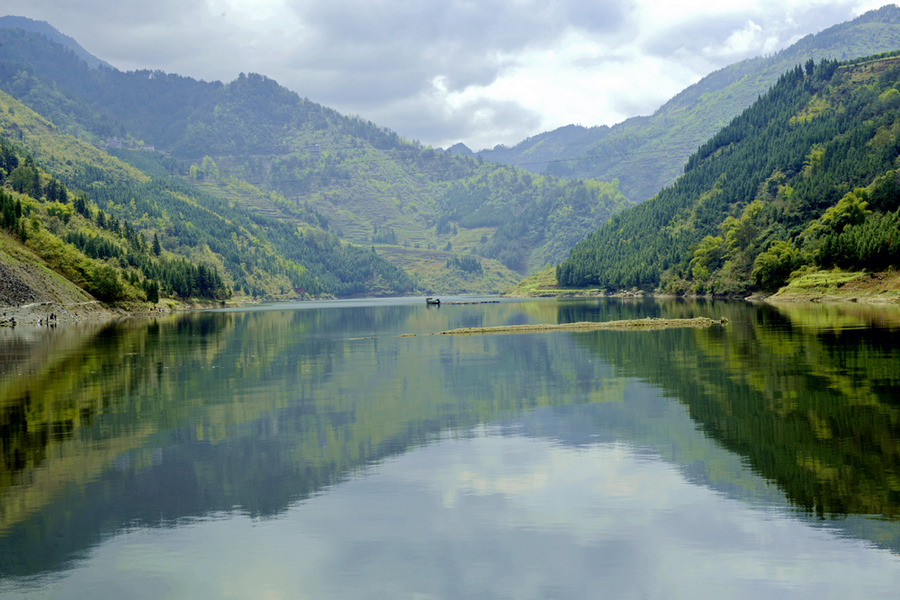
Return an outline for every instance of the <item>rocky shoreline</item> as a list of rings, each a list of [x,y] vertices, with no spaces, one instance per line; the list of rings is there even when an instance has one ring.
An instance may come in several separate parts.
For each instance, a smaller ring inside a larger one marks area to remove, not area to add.
[[[52,326],[85,322],[94,322],[131,316],[138,313],[122,309],[113,309],[96,300],[70,304],[64,304],[56,302],[37,302],[15,306],[0,307],[0,327],[37,326]]]

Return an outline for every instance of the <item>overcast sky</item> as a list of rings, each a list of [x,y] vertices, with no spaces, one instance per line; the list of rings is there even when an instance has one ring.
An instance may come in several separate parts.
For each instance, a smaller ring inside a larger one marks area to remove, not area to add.
[[[461,140],[475,151],[502,143],[510,146],[528,137],[566,124],[612,125],[632,116],[651,114],[668,99],[712,71],[742,59],[775,52],[806,36],[890,2],[875,0],[751,0],[738,2],[699,0],[157,0],[0,0],[0,15],[17,15],[45,21],[76,40],[88,51],[122,70],[157,69],[205,80],[232,81],[240,72],[265,74],[304,97],[347,114],[356,114],[427,145],[447,147]]]

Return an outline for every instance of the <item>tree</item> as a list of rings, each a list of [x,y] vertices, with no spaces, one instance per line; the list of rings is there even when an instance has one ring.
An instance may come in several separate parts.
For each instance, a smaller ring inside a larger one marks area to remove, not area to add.
[[[117,271],[109,266],[105,265],[94,269],[90,274],[88,285],[89,290],[94,296],[103,301],[110,302],[114,302],[120,298],[124,291],[124,287],[119,279]]]
[[[799,252],[788,242],[779,240],[772,243],[769,249],[759,255],[755,261],[751,274],[759,288],[766,290],[774,290],[783,285],[792,271],[798,266],[800,259]]]
[[[868,194],[865,189],[858,188],[848,193],[834,206],[827,209],[819,221],[810,228],[813,233],[821,232],[826,233],[841,233],[848,225],[858,225],[864,222],[867,216],[873,212],[868,209]]]
[[[219,171],[215,162],[208,156],[204,156],[199,167],[199,176],[206,178],[211,178],[218,181],[219,175]]]
[[[38,173],[34,168],[24,165],[20,165],[11,172],[8,178],[10,185],[14,191],[35,197],[39,194],[39,185],[35,186],[35,182],[38,177]]]
[[[157,281],[148,279],[144,281],[143,289],[148,302],[155,304],[159,302],[159,285]]]
[[[722,237],[718,236],[706,236],[701,242],[693,254],[690,264],[691,272],[694,279],[704,281],[709,279],[711,273],[720,267],[725,255],[725,243]]]

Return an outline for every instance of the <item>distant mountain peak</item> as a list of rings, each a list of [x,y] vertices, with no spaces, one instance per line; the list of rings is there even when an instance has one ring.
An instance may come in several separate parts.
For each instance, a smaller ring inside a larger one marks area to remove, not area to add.
[[[91,54],[72,38],[63,34],[45,21],[38,21],[25,17],[8,15],[0,18],[0,28],[16,28],[40,34],[52,41],[72,50],[77,56],[86,62],[89,67],[95,69],[102,66],[111,69],[115,67]]]
[[[463,143],[460,142],[453,145],[447,149],[447,153],[454,153],[463,155],[468,156],[473,154],[472,150]]]

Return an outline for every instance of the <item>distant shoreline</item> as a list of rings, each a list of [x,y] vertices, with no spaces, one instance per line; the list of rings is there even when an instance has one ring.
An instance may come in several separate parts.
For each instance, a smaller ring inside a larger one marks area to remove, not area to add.
[[[680,294],[641,292],[604,294],[568,290],[557,293],[527,294],[502,294],[501,297],[526,299],[531,298],[578,298],[583,299],[592,298],[631,299],[651,298],[662,299],[710,300],[782,303],[856,303],[878,305],[900,305],[900,296],[894,295],[869,295],[863,296],[847,294],[801,294],[797,293],[785,294],[754,294],[747,296],[737,296],[706,294]]]
[[[889,271],[877,272],[813,271],[798,276],[787,285],[773,293],[758,292],[748,295],[688,294],[676,294],[631,290],[608,293],[596,288],[590,289],[558,289],[550,282],[545,281],[542,286],[520,287],[505,291],[501,296],[512,298],[532,298],[549,297],[572,298],[670,298],[749,301],[762,302],[864,303],[878,305],[900,304],[900,272]]]
[[[593,298],[638,299],[647,298],[701,300],[720,300],[777,303],[832,303],[880,305],[900,305],[900,273],[889,272],[876,273],[817,272],[800,278],[773,294],[754,294],[747,296],[733,296],[709,294],[669,294],[646,292],[640,290],[606,293],[596,289],[554,289],[549,287],[529,290],[508,290],[498,296],[505,298]],[[222,302],[182,302],[166,300],[157,305],[133,307],[111,306],[99,301],[64,303],[49,301],[37,301],[18,306],[0,306],[0,327],[39,326],[53,326],[87,322],[96,322],[135,317],[162,316],[174,313],[221,308]],[[257,303],[226,302],[226,306],[250,306]]]

